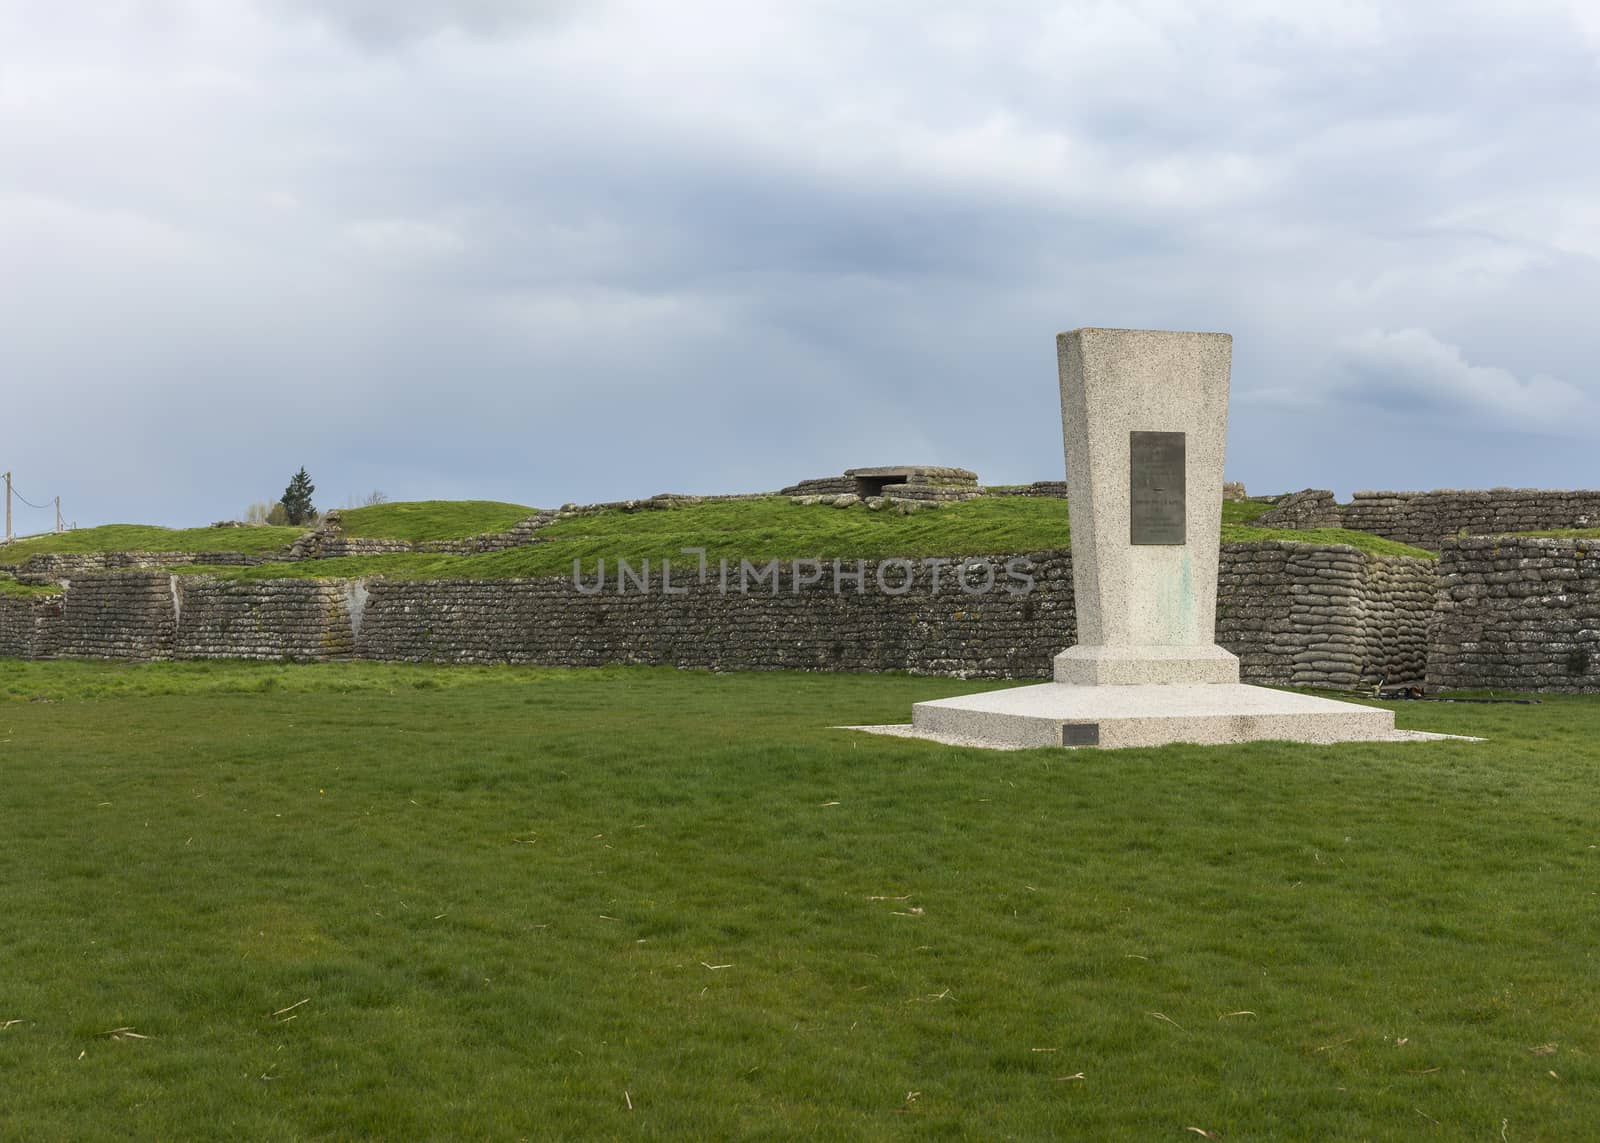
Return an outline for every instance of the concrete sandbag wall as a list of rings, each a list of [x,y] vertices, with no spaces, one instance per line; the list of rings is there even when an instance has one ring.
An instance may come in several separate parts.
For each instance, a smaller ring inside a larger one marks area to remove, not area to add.
[[[1441,554],[1436,620],[1430,641],[1428,683],[1431,687],[1454,689],[1484,688],[1575,693],[1600,693],[1600,540],[1512,537],[1470,537],[1447,543]]]
[[[152,660],[220,658],[321,660],[349,656],[355,647],[346,586],[341,580],[294,580],[227,581],[201,577],[179,577],[166,572],[126,571],[79,575],[53,603],[36,604],[36,629],[31,649],[18,651],[23,657]],[[11,646],[22,647],[14,637]]]
[[[355,646],[345,584],[341,581],[270,579],[251,581],[192,579],[180,581],[174,659],[222,658],[320,660],[350,657]]]
[[[175,641],[177,580],[171,573],[152,571],[86,573],[71,580],[62,598],[61,613],[49,621],[37,653],[42,657],[144,660],[171,659]]]
[[[1272,541],[1229,544],[1224,548],[1219,571],[1217,642],[1241,657],[1241,675],[1248,681],[1267,684],[1349,688],[1386,677],[1395,682],[1421,680],[1426,670],[1427,636],[1434,594],[1434,562],[1418,558],[1376,556],[1345,545],[1315,546]]]
[[[31,597],[0,595],[0,656],[30,659],[44,657],[47,647],[48,624],[61,613],[63,597],[59,595],[47,595]]]
[[[925,569],[901,595],[902,568],[886,567],[883,591],[877,562],[865,562],[859,594],[852,578],[835,593],[832,568],[824,566],[822,581],[794,589],[794,564],[780,564],[779,589],[723,590],[715,568],[704,585],[678,568],[672,579],[683,594],[665,594],[658,574],[644,590],[617,591],[614,576],[596,595],[578,592],[571,576],[505,581],[374,581],[362,615],[357,654],[365,658],[409,661],[534,663],[579,666],[613,663],[663,664],[721,669],[905,670],[965,677],[1038,677],[1049,673],[1052,656],[1074,638],[1070,558],[1064,551],[1033,555],[1034,590],[1026,595],[1007,592],[1003,556],[994,560],[996,588],[983,594],[965,594],[945,568],[938,593]],[[969,582],[976,587],[987,579],[975,569]]]
[[[614,567],[600,591],[591,566],[581,591],[570,575],[512,580],[225,580],[142,571],[85,575],[71,582],[55,617],[38,629],[31,645],[0,627],[0,649],[30,657],[329,659],[566,665],[661,664],[720,669],[892,670],[975,678],[1047,678],[1055,654],[1076,640],[1070,551],[1059,549],[1018,557],[1032,588],[1007,572],[1007,557],[985,557],[968,571],[964,591],[953,560],[943,565],[938,589],[923,561],[875,561],[845,563],[837,592],[832,567],[779,566],[776,592],[767,578],[738,591],[737,568],[726,591],[714,567],[703,584],[690,568],[675,567],[670,594],[658,575],[619,591]],[[1350,547],[1265,542],[1225,545],[1221,557],[1216,641],[1240,656],[1243,678],[1260,683],[1350,687],[1386,676],[1395,682],[1422,678],[1433,595],[1432,561],[1372,556]]]
[[[1600,490],[1487,489],[1483,490],[1438,490],[1422,492],[1357,491],[1348,505],[1339,505],[1330,490],[1308,489],[1284,497],[1271,509],[1253,522],[1262,527],[1307,529],[1335,527],[1362,531],[1436,552],[1446,539],[1467,535],[1496,535],[1522,532],[1600,527]]]
[[[1570,491],[1502,488],[1476,491],[1439,490],[1426,492],[1356,492],[1351,503],[1342,507],[1342,526],[1367,532],[1437,551],[1445,539],[1462,535],[1485,535],[1600,526],[1600,491]]]

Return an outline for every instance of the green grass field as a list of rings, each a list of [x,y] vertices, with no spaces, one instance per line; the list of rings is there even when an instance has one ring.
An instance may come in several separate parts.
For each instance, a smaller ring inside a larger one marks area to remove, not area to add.
[[[1600,849],[1600,699],[1553,699],[1540,706],[1399,705],[1401,725],[1486,735],[1489,742],[988,753],[830,730],[832,724],[904,721],[914,700],[980,688],[950,680],[900,677],[323,665],[32,663],[0,661],[0,906],[0,1136],[17,1139],[224,1138],[892,1138],[1277,1139],[1579,1139],[1593,1136],[1600,1089],[1595,893]]]

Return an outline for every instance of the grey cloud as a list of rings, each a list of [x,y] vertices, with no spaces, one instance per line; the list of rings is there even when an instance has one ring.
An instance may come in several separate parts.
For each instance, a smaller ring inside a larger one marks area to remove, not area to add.
[[[1487,426],[1593,437],[1600,420],[1600,395],[1545,374],[1522,378],[1501,367],[1468,362],[1460,347],[1442,341],[1424,329],[1370,330],[1348,339],[1339,349],[1345,377],[1329,394],[1338,397],[1346,395],[1385,407],[1408,410],[1437,418],[1472,420]]]
[[[448,30],[473,36],[490,37],[556,23],[568,17],[576,7],[576,0],[268,0],[272,7],[294,16],[315,20],[364,45],[375,48],[388,48],[405,45]]]
[[[1335,4],[955,5],[767,6],[712,0],[686,6],[269,2],[193,7],[156,26],[119,10],[115,48],[82,40],[75,18],[0,7],[0,260],[0,337],[21,387],[8,395],[21,424],[6,464],[70,493],[83,521],[120,517],[190,521],[237,513],[306,462],[331,501],[378,485],[394,496],[481,495],[543,503],[660,491],[771,487],[850,464],[913,459],[964,464],[997,482],[1058,476],[1053,333],[1080,324],[1226,329],[1237,335],[1230,474],[1258,487],[1592,482],[1593,419],[1547,412],[1592,408],[1598,338],[1588,311],[1600,287],[1595,51],[1564,8],[1530,6],[1514,21],[1493,10]]]

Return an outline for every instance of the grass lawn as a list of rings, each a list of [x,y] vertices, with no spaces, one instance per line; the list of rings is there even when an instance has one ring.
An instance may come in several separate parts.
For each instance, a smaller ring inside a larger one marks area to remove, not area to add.
[[[1600,699],[1553,699],[1540,706],[1399,705],[1401,725],[1488,735],[1491,742],[990,753],[828,730],[831,724],[906,720],[911,702],[982,686],[909,677],[328,665],[0,663],[0,907],[0,1136],[7,1138],[959,1138],[1222,1139],[1592,1138],[1600,1099],[1600,989],[1595,970],[1600,804]]]

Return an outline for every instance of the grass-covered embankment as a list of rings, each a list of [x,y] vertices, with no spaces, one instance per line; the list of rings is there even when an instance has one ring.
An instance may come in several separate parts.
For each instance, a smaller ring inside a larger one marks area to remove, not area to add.
[[[1510,536],[1519,537],[1570,539],[1600,539],[1600,528],[1585,528],[1581,529],[1567,529],[1545,530],[1516,533],[1506,533]]]
[[[710,560],[823,558],[861,559],[1007,554],[1067,547],[1071,540],[1066,502],[1050,498],[987,497],[911,513],[797,504],[782,496],[749,500],[719,501],[629,512],[619,509],[579,514],[553,522],[539,532],[541,543],[500,552],[461,557],[435,553],[408,553],[267,564],[255,567],[179,566],[174,571],[239,578],[392,576],[500,578],[569,574],[575,559],[592,568],[596,559],[660,562],[663,558],[685,560],[684,548],[704,548]],[[154,551],[266,553],[283,549],[303,532],[295,528],[263,527],[179,530],[130,525],[112,525],[33,539],[0,548],[0,560],[17,563],[38,552]],[[460,538],[507,529],[536,510],[494,501],[421,501],[342,510],[341,527],[346,536],[417,541]],[[1302,530],[1260,529],[1251,522],[1271,506],[1266,500],[1224,503],[1222,541],[1274,540],[1320,544],[1347,544],[1372,553],[1429,557],[1433,554],[1363,532],[1334,529]]]
[[[0,1066],[7,1079],[0,1129],[7,1138],[986,1138],[1223,1139],[1588,1138],[1600,1094],[1592,903],[1600,812],[1600,699],[1551,700],[1538,707],[1399,705],[1401,725],[1488,735],[1490,742],[988,753],[833,731],[830,724],[905,720],[912,701],[981,688],[945,679],[338,665],[4,663],[0,750],[7,792],[0,804]]]
[[[340,510],[340,531],[350,537],[394,539],[414,542],[463,538],[484,533],[503,532],[539,510],[530,507],[495,501],[429,501],[387,503],[366,507]]]
[[[39,553],[85,553],[119,551],[204,553],[219,552],[269,553],[285,548],[306,532],[308,527],[276,526],[174,529],[148,525],[114,524],[45,535],[0,546],[0,560],[17,563]],[[504,531],[538,510],[490,500],[404,502],[341,510],[341,529],[347,536],[415,541],[463,538],[486,532]]]
[[[692,560],[683,549],[705,548],[709,560],[821,558],[868,559],[1020,553],[1067,547],[1070,541],[1067,504],[1059,499],[998,497],[977,499],[906,515],[893,511],[871,511],[859,504],[843,509],[822,505],[796,505],[786,498],[722,501],[630,512],[616,509],[558,519],[539,532],[540,544],[467,557],[411,553],[269,565],[245,569],[200,569],[236,578],[384,575],[415,578],[456,577],[497,578],[570,574],[575,559],[591,570],[598,559],[631,561]],[[1248,523],[1268,505],[1248,502],[1224,505],[1223,541],[1262,540],[1349,544],[1370,552],[1431,557],[1430,553],[1365,533],[1336,530],[1299,531],[1260,529]]]
[[[19,563],[35,554],[54,553],[89,553],[119,551],[158,552],[242,552],[256,554],[279,550],[289,545],[307,529],[296,527],[262,526],[176,529],[148,525],[112,524],[40,536],[0,546],[0,562]]]
[[[38,596],[60,594],[62,590],[59,586],[49,585],[44,586],[20,583],[11,573],[0,571],[0,596],[23,598],[34,598]]]

